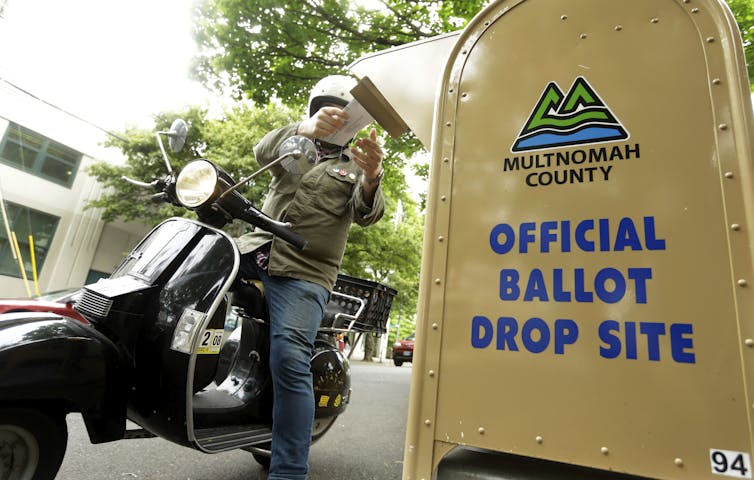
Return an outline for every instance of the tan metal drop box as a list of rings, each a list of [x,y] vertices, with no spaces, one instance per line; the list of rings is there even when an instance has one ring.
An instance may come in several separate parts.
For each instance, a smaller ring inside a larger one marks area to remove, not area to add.
[[[752,175],[752,107],[740,36],[726,4],[715,0],[517,0],[492,2],[461,32],[369,55],[350,66],[355,75],[368,78],[432,154],[415,352],[403,478],[626,478],[630,476],[675,479],[752,478],[754,384],[754,183]],[[451,460],[464,451],[466,460]]]

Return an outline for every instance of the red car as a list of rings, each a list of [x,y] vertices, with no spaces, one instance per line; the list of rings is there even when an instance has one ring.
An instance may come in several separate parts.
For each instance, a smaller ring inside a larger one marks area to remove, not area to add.
[[[395,366],[401,366],[405,362],[412,362],[413,357],[415,333],[413,333],[404,339],[394,343],[392,351],[392,356]]]
[[[0,314],[8,313],[29,312],[48,312],[57,314],[78,320],[84,323],[89,323],[77,312],[73,309],[73,305],[80,295],[80,289],[70,289],[58,291],[50,292],[33,299],[6,299],[0,300]]]

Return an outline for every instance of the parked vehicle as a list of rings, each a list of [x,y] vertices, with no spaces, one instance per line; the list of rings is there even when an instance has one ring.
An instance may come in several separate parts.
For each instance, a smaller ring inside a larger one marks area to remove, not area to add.
[[[22,298],[4,299],[0,300],[0,314],[24,312],[48,312],[76,319],[85,323],[89,323],[73,308],[75,301],[81,296],[81,288],[69,289],[55,291],[46,293],[32,299]]]
[[[153,198],[195,210],[200,221],[174,217],[156,226],[123,261],[110,278],[85,286],[75,309],[92,324],[88,325],[59,314],[11,314],[0,325],[0,478],[53,480],[64,456],[67,440],[65,414],[75,411],[82,413],[92,444],[154,435],[209,454],[240,448],[250,451],[261,464],[268,464],[273,399],[268,362],[269,350],[269,323],[262,292],[252,280],[238,278],[240,255],[234,241],[220,228],[235,218],[266,230],[301,249],[308,242],[293,232],[288,224],[277,222],[258,211],[237,190],[240,184],[206,158],[189,163],[178,175],[172,170],[160,134],[169,136],[171,149],[178,152],[185,140],[188,126],[179,119],[168,132],[159,132],[158,137],[169,175],[151,183],[128,181],[158,191]],[[320,440],[347,406],[351,397],[349,362],[336,346],[335,335],[356,324],[364,331],[383,330],[388,316],[366,323],[355,321],[369,316],[369,311],[381,293],[368,291],[369,300],[335,291],[331,298],[344,300],[355,309],[340,308],[318,332],[312,359],[316,407],[312,441]],[[317,153],[312,143],[301,136],[286,143],[275,163],[287,168],[305,168]],[[126,431],[126,418],[144,428]],[[262,168],[244,182],[266,170]]]
[[[399,367],[405,362],[412,362],[413,358],[415,333],[412,333],[404,339],[394,343],[392,350],[392,356],[394,364]]]

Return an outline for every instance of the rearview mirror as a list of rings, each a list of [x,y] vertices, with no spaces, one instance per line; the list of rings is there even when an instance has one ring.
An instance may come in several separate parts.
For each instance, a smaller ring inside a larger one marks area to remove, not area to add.
[[[183,147],[187,138],[188,130],[188,125],[184,120],[179,118],[172,123],[170,130],[167,134],[170,148],[175,153],[179,152]]]
[[[296,135],[285,140],[281,145],[279,151],[279,157],[286,157],[281,160],[281,165],[287,172],[295,174],[303,174],[317,161],[318,157],[316,146],[311,140],[306,137],[300,135]]]

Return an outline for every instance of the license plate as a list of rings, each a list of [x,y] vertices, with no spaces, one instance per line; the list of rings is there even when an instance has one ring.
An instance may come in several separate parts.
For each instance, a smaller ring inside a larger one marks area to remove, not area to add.
[[[402,353],[404,354],[402,355],[407,356],[411,356],[412,354],[412,352],[409,352],[407,351]]]

